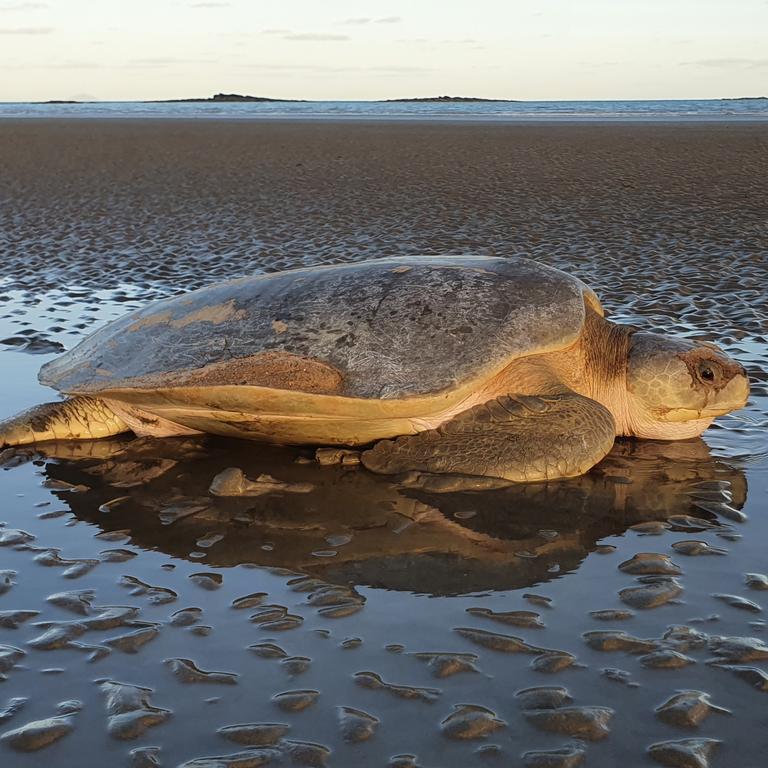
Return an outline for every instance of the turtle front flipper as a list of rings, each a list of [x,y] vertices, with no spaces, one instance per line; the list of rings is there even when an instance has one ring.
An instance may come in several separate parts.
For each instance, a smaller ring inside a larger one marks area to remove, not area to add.
[[[414,470],[432,473],[451,473],[497,477],[513,482],[534,482],[582,475],[601,460],[612,447],[616,433],[613,415],[598,402],[569,391],[561,394],[538,396],[505,395],[464,411],[438,428],[391,440],[381,441],[362,455],[362,462],[369,470],[384,474],[395,474]]]
[[[54,440],[73,440],[101,438],[116,435],[130,430],[129,426],[101,399],[84,396],[77,396],[65,401],[46,403],[33,407],[9,419],[0,422],[0,447],[31,444]]]

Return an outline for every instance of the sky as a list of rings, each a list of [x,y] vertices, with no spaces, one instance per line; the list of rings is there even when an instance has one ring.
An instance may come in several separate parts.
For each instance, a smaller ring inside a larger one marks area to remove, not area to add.
[[[335,100],[378,99],[446,95],[529,100],[592,99],[686,99],[768,95],[768,0],[323,0],[0,0],[0,101],[76,100],[131,100],[202,97],[225,91],[280,98]]]

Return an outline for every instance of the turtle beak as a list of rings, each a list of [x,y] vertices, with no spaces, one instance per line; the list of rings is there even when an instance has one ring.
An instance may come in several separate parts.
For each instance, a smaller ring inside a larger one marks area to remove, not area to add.
[[[728,358],[715,347],[718,355],[705,361],[717,366],[716,382],[704,382],[700,380],[693,385],[698,393],[698,403],[687,406],[671,408],[658,415],[664,422],[688,422],[705,420],[710,423],[715,418],[738,410],[746,405],[750,391],[748,373],[742,365]],[[696,365],[690,365],[693,376]]]
[[[741,365],[729,360],[728,372],[729,377],[723,386],[712,391],[702,412],[702,416],[709,418],[726,414],[746,406],[750,391],[749,379],[746,369]]]

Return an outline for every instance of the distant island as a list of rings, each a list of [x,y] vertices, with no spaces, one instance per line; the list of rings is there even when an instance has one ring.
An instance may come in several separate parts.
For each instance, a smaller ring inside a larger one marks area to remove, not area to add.
[[[282,99],[247,95],[218,93],[211,97],[203,98],[187,98],[177,99],[155,100],[147,103],[196,103],[217,102],[221,103],[246,102],[295,102],[304,100]]]
[[[406,102],[439,102],[443,103],[447,102],[454,103],[479,102],[514,102],[517,100],[505,99],[497,99],[473,97],[455,96],[450,96],[445,95],[441,96],[414,98],[404,98],[380,100],[381,103]]]
[[[768,100],[768,96],[758,96],[754,97],[726,97],[721,100],[727,101],[749,101],[764,100]]]

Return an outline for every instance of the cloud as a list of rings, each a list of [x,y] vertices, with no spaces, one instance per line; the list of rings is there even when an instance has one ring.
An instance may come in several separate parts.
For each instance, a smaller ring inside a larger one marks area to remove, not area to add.
[[[54,28],[48,27],[22,27],[20,28],[0,28],[0,35],[40,35],[52,33]]]
[[[262,30],[261,34],[279,36],[286,40],[293,41],[315,41],[319,42],[334,41],[346,41],[351,38],[347,35],[329,33],[299,32],[288,29],[271,28]]]
[[[348,72],[351,68],[340,66],[319,65],[305,64],[267,64],[258,63],[244,65],[250,70],[255,70],[272,73],[304,73],[308,74],[317,73],[343,73]]]
[[[103,63],[85,60],[66,60],[66,61],[55,64],[55,69],[100,69],[104,67]]]
[[[681,62],[681,66],[693,66],[717,68],[742,67],[743,68],[759,68],[768,67],[768,58],[754,58],[725,57],[721,58],[714,58],[695,60],[693,61]]]
[[[431,68],[418,66],[398,65],[385,66],[374,66],[365,68],[367,71],[382,74],[410,74],[425,73],[435,71]]]
[[[189,7],[196,8],[219,8],[230,7],[232,3],[226,2],[216,2],[213,1],[209,2],[198,2],[194,3]]]
[[[295,72],[318,73],[340,73],[363,72],[375,74],[404,74],[423,73],[435,71],[434,69],[420,66],[394,65],[354,66],[340,66],[304,64],[258,63],[246,64],[248,69],[255,69],[267,72]]]
[[[124,66],[135,68],[153,68],[164,67],[182,64],[204,64],[215,63],[215,60],[202,58],[198,59],[194,58],[158,57],[148,57],[146,58],[138,58],[130,59]]]
[[[15,11],[32,10],[46,8],[49,6],[45,3],[33,2],[20,2],[22,3],[8,4],[0,4],[0,12],[7,11]]]
[[[579,60],[576,64],[583,67],[590,68],[594,68],[617,67],[626,65],[626,61],[618,60]]]
[[[28,62],[22,63],[18,62],[10,63],[4,63],[2,66],[4,70],[37,71],[62,70],[73,69],[103,69],[109,66],[102,63],[91,61],[71,59],[71,60],[58,61],[60,60],[34,63]]]
[[[402,23],[402,17],[396,16],[389,16],[387,17],[376,18],[366,17],[355,17],[346,19],[340,23],[344,25],[363,25],[371,23],[382,24]]]
[[[445,45],[467,45],[476,46],[481,45],[481,41],[473,38],[456,39],[442,38],[444,39],[430,38],[399,38],[395,41],[402,44],[412,44],[436,46]]]
[[[350,39],[348,35],[343,35],[323,33],[291,33],[284,35],[284,39],[295,41],[345,41]]]

